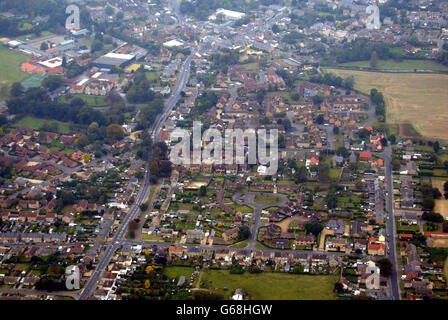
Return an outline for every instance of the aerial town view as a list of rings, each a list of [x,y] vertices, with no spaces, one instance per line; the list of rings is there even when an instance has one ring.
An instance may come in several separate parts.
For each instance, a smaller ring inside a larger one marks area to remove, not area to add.
[[[448,300],[448,0],[0,0],[0,300],[338,300]]]

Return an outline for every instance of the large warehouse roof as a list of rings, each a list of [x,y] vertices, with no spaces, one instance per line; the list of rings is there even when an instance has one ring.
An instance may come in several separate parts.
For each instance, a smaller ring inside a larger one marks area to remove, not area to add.
[[[110,52],[103,56],[105,57],[118,59],[129,60],[133,59],[135,56],[136,55],[125,54],[121,54]]]
[[[135,58],[135,56],[134,55],[124,54],[111,53],[107,53],[107,54],[95,60],[94,63],[97,64],[113,66],[120,66],[125,63]]]

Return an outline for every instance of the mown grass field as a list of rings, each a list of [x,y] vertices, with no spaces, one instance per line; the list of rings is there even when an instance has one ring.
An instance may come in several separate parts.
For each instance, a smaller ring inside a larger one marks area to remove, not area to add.
[[[171,279],[175,279],[178,280],[180,276],[184,276],[188,279],[194,271],[194,268],[192,267],[175,266],[172,266],[164,268],[163,273],[166,276]]]
[[[277,204],[281,202],[281,198],[277,196],[273,195],[267,195],[257,194],[254,199],[255,204],[256,203],[265,204]]]
[[[326,69],[325,71],[332,72],[343,77],[350,75],[355,76],[355,89],[369,95],[371,88],[376,88],[383,93],[386,102],[387,116],[387,122],[391,124],[410,124],[423,136],[427,138],[438,139],[448,141],[448,75],[438,74],[419,74],[387,73],[332,69]]]
[[[9,89],[12,83],[21,81],[27,77],[27,74],[21,71],[20,66],[23,63],[28,60],[27,56],[17,53],[9,49],[2,45],[0,45],[0,88],[5,86]],[[0,99],[4,99],[5,97],[0,90]]]
[[[223,294],[225,298],[230,298],[236,288],[242,288],[246,290],[253,299],[292,300],[332,300],[337,299],[337,295],[333,291],[335,282],[338,280],[338,276],[319,276],[264,272],[259,274],[251,274],[247,272],[243,274],[231,274],[226,270],[207,270],[203,273],[201,281],[207,284],[208,287],[218,293]],[[228,291],[223,289],[228,287]]]
[[[444,71],[448,71],[448,67],[437,63],[432,61],[424,60],[404,60],[399,62],[392,60],[378,60],[378,69],[381,70],[416,70],[414,69],[423,70]],[[340,64],[340,66],[347,67],[355,67],[370,68],[370,61],[356,61],[352,62]]]
[[[73,99],[78,98],[80,98],[85,101],[88,106],[92,107],[99,106],[103,106],[107,105],[103,96],[98,96],[78,95],[73,95],[67,96],[67,95],[60,98],[62,102],[66,103],[70,103]]]
[[[24,117],[14,124],[14,127],[28,126],[30,128],[35,130],[39,130],[45,123],[58,123],[59,133],[66,134],[70,133],[70,124],[67,122],[63,122],[55,120],[51,120],[43,119],[32,117]]]

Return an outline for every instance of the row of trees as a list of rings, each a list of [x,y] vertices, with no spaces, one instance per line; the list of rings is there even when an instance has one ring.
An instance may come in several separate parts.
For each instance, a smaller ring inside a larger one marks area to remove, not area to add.
[[[310,81],[312,82],[324,84],[331,86],[341,87],[344,88],[348,90],[352,90],[354,87],[355,82],[355,78],[354,77],[350,75],[345,78],[340,77],[335,74],[330,72],[327,72],[322,75],[318,74],[311,76]]]
[[[369,60],[374,52],[376,52],[378,58],[383,59],[403,59],[402,54],[396,50],[392,50],[393,48],[392,46],[386,43],[382,42],[378,42],[372,41],[367,38],[359,38],[354,41],[350,43],[346,43],[342,48],[334,47],[330,50],[330,56],[334,63],[344,63],[354,61],[364,61]]]
[[[373,88],[370,93],[370,97],[371,101],[375,104],[375,108],[376,114],[378,117],[378,121],[384,122],[386,118],[386,111],[384,98],[382,93],[377,90],[378,89]]]
[[[110,117],[106,117],[103,113],[86,105],[85,101],[81,99],[74,99],[69,103],[62,103],[57,101],[53,101],[45,90],[41,88],[29,88],[24,94],[14,97],[7,101],[7,105],[8,109],[11,114],[24,114],[42,118],[53,119],[66,122],[71,121],[75,123],[87,125],[95,121],[104,126],[111,123]]]
[[[164,177],[168,177],[171,175],[172,165],[169,159],[168,148],[164,142],[160,142],[153,145],[152,150],[152,158],[149,169],[151,176],[151,180],[155,183],[159,178]]]

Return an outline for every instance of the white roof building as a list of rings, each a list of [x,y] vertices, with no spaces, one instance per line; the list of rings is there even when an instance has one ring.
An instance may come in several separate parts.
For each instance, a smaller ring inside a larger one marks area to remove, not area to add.
[[[183,46],[183,42],[173,39],[173,40],[168,41],[163,44],[166,47],[172,47]]]
[[[62,66],[63,59],[59,57],[57,57],[45,61],[41,61],[38,63],[48,68],[57,68],[61,66]]]
[[[216,16],[221,15],[223,15],[226,19],[237,20],[242,18],[247,14],[241,12],[233,11],[221,8],[219,8],[218,10],[217,8],[216,14],[213,16],[216,20]]]

